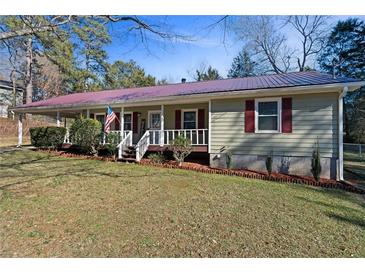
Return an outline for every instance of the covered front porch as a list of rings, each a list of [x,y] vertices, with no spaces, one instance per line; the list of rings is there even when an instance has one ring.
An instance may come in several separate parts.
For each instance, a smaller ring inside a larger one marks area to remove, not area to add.
[[[179,134],[190,140],[194,152],[199,152],[208,153],[209,133],[209,102],[196,102],[198,103],[178,104],[168,104],[154,105],[116,106],[110,105],[117,118],[112,122],[109,134],[113,133],[119,135],[118,156],[120,159],[133,157],[136,161],[140,161],[147,151],[164,151]],[[82,116],[100,121],[103,126],[103,133],[106,119],[106,115],[107,105],[97,107],[89,106],[91,107],[80,109],[57,109],[53,112],[47,112],[42,114],[55,116],[58,126],[63,126],[67,128],[70,126],[70,118],[76,118]],[[108,134],[104,133],[102,143],[108,143]],[[72,143],[67,134],[65,137],[65,143]],[[20,115],[19,126],[21,131],[21,117]],[[18,144],[21,145],[21,139]]]

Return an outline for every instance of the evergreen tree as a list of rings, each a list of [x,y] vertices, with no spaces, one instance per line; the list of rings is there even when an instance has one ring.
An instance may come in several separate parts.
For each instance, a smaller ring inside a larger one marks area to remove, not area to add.
[[[112,64],[107,66],[107,71],[105,77],[105,87],[111,89],[136,87],[151,86],[155,85],[155,77],[145,73],[144,69],[137,65],[135,61],[131,60],[128,62],[124,62],[119,60]]]
[[[343,76],[361,79],[365,79],[365,23],[359,19],[355,18],[351,18],[344,21],[339,21],[330,34],[323,50],[318,59],[321,69],[336,76]],[[363,87],[356,91],[349,93],[345,98],[344,117],[345,121],[344,125],[346,134],[346,141],[365,142],[365,138],[362,133],[365,132],[365,88]]]
[[[199,70],[196,70],[196,74],[193,78],[197,81],[201,81],[212,80],[222,79],[217,69],[216,69],[211,66],[209,66],[208,69],[203,68]]]
[[[323,50],[318,59],[321,69],[330,73],[335,73],[335,75],[353,77],[361,79],[365,79],[365,26],[364,22],[356,18],[351,18],[345,21],[339,21],[330,34]]]
[[[255,73],[256,62],[255,62],[251,60],[249,52],[246,50],[242,50],[233,60],[231,67],[228,73],[227,77],[232,78],[245,77],[249,76],[253,76],[257,73]]]

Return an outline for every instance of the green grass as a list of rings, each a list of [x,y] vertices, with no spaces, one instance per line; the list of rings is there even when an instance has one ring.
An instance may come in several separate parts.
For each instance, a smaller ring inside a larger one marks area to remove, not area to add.
[[[364,197],[342,191],[316,188],[300,185],[284,184],[217,175],[204,174],[182,170],[173,170],[118,163],[55,157],[45,153],[28,151],[18,151],[0,154],[0,256],[5,257],[365,257],[365,206]]]

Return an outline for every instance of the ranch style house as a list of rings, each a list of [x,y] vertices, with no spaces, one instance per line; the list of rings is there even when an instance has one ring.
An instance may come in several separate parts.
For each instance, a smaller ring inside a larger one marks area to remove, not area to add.
[[[343,180],[343,99],[346,94],[364,85],[364,81],[351,78],[338,77],[318,72],[310,71],[240,78],[171,84],[156,86],[77,93],[48,99],[18,106],[12,109],[19,116],[19,146],[22,142],[22,116],[27,113],[31,114],[50,115],[57,117],[57,124],[61,127],[61,119],[82,116],[96,119],[104,124],[107,106],[111,106],[118,118],[112,125],[112,130],[120,135],[119,151],[118,155],[120,159],[132,157],[137,161],[141,160],[147,151],[163,151],[178,134],[182,134],[191,140],[194,152],[209,154],[210,167],[225,167],[227,153],[231,154],[232,168],[243,168],[265,172],[265,161],[268,154],[273,156],[273,171],[283,172],[296,175],[311,175],[311,159],[313,150],[318,141],[321,157],[322,172],[321,177]],[[130,155],[130,148],[134,153]]]

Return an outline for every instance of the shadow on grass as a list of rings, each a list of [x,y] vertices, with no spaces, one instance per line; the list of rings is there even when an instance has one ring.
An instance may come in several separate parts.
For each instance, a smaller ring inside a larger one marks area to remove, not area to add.
[[[0,169],[15,169],[17,172],[9,172],[1,175],[1,179],[18,179],[17,181],[0,186],[0,190],[6,190],[12,187],[53,178],[58,178],[66,176],[75,176],[81,178],[108,177],[116,179],[126,179],[141,178],[153,176],[163,176],[158,172],[153,172],[147,171],[142,174],[134,174],[124,169],[122,163],[120,166],[120,170],[114,170],[109,173],[103,165],[108,165],[108,162],[104,162],[84,159],[72,159],[49,155],[32,155],[32,158],[19,159],[19,161],[5,164],[0,164]],[[35,170],[23,170],[23,167],[33,164],[43,164],[37,167]],[[70,166],[65,164],[64,162],[71,162],[69,161],[79,162]],[[10,152],[7,154],[13,154],[17,152]]]
[[[338,221],[339,221],[351,224],[357,226],[362,227],[360,228],[365,229],[365,221],[363,218],[359,218],[352,216],[353,217],[347,216],[342,216],[338,214],[336,214],[332,212],[330,212],[326,213],[327,216]]]

